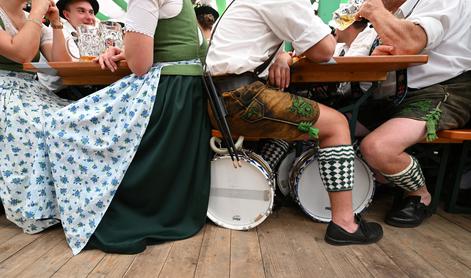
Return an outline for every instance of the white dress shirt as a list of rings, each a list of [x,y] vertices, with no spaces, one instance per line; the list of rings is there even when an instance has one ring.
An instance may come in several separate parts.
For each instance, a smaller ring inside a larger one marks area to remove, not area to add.
[[[464,72],[471,70],[471,0],[420,0],[415,8],[411,11],[417,0],[407,0],[400,8],[401,16],[406,16],[410,13],[407,19],[421,26],[424,30],[427,36],[427,44],[422,53],[429,55],[429,59],[428,63],[423,65],[408,68],[408,85],[412,88],[421,88],[442,82],[457,76]]]
[[[331,32],[330,28],[322,22],[320,18],[315,15],[309,0],[236,0],[227,10],[225,14],[220,18],[220,22],[217,26],[211,45],[208,51],[207,62],[210,71],[213,75],[236,74],[254,70],[266,60],[275,52],[282,41],[291,41],[295,52],[301,54],[321,40]]]

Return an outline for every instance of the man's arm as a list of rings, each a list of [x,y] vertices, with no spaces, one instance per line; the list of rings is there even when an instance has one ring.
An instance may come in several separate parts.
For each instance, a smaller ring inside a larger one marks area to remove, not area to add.
[[[392,46],[392,50],[391,54],[418,54],[427,46],[427,36],[425,30],[419,25],[413,22],[403,19],[398,19],[385,8],[381,0],[366,0],[362,6],[358,14],[358,16],[368,19],[372,24],[377,32],[383,44],[386,45]]]
[[[314,62],[325,62],[329,61],[332,57],[334,53],[336,44],[336,40],[333,36],[329,34],[317,43],[305,51],[301,56],[304,56],[310,60]]]

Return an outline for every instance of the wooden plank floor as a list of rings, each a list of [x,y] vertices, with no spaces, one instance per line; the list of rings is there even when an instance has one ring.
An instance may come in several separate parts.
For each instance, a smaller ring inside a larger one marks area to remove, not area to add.
[[[77,256],[73,256],[65,241],[61,229],[57,228],[35,235],[27,235],[0,215],[0,277],[203,277],[376,277],[471,277],[471,215],[448,214],[441,210],[418,228],[406,229],[394,228],[383,224],[384,237],[379,243],[367,246],[334,247],[326,244],[323,240],[326,225],[313,222],[292,205],[277,209],[262,225],[253,230],[244,232],[227,230],[209,223],[195,236],[189,239],[152,246],[139,255],[124,255],[108,254],[95,250],[82,252]],[[389,200],[374,200],[374,206],[368,210],[365,218],[382,222]]]

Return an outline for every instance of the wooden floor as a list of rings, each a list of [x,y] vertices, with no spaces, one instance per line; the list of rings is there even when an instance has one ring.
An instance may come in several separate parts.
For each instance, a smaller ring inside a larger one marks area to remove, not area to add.
[[[383,225],[384,237],[379,243],[368,246],[334,247],[327,245],[323,240],[326,225],[311,221],[294,207],[281,207],[261,225],[254,230],[245,232],[227,230],[208,223],[200,233],[190,239],[162,244],[150,247],[143,253],[136,255],[126,255],[106,254],[100,251],[85,251],[74,257],[66,244],[61,229],[57,228],[35,235],[26,235],[0,215],[0,277],[143,277],[331,277],[471,277],[471,216],[451,214],[440,211],[418,228],[408,229],[401,229]],[[375,201],[376,205],[369,209],[366,218],[382,222],[386,207],[383,202]]]

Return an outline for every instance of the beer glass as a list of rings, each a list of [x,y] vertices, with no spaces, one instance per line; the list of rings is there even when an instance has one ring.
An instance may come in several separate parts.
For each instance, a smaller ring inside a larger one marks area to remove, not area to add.
[[[334,20],[336,24],[336,28],[340,30],[344,30],[356,21],[355,20],[356,16],[360,8],[364,1],[365,0],[350,0],[348,4],[341,5],[333,14],[333,20]]]
[[[102,53],[103,53],[105,49],[102,38],[101,29],[99,26],[90,25],[86,25],[82,24],[77,27],[78,38],[77,41],[77,45],[79,49],[80,57],[80,61],[91,61],[97,57]]]
[[[111,46],[114,46],[122,49],[123,47],[123,31],[121,25],[117,22],[109,21],[105,21],[100,23],[100,27],[102,34],[102,40],[104,44],[105,49]]]

